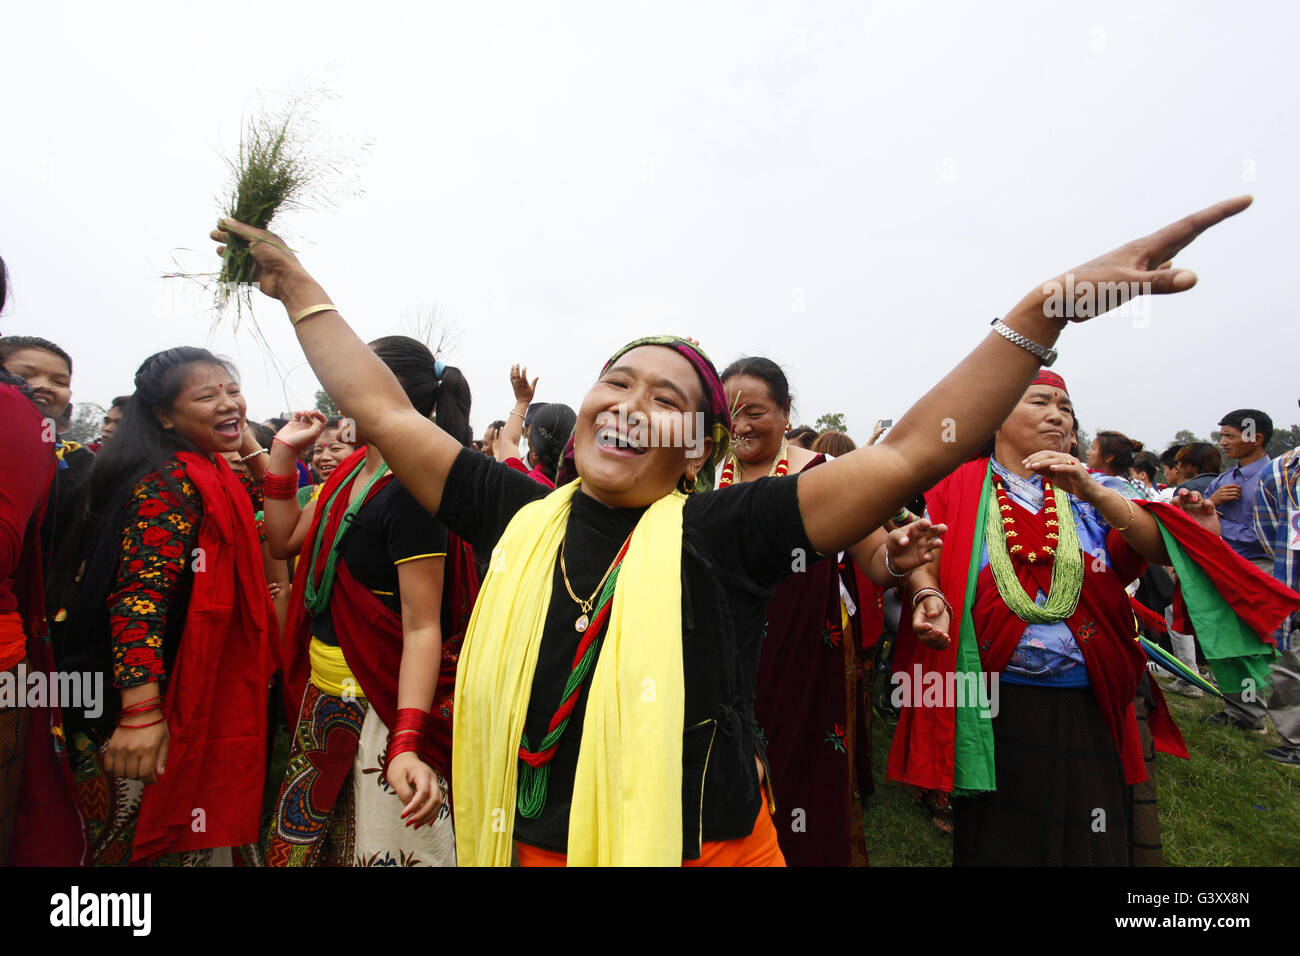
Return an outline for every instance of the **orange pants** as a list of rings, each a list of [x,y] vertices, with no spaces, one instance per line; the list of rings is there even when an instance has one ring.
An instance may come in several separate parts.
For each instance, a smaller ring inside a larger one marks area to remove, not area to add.
[[[697,860],[682,860],[683,867],[784,867],[786,863],[779,847],[777,834],[765,799],[760,808],[751,834],[745,837],[724,841],[710,841],[703,843],[701,857]],[[563,867],[567,865],[566,854],[546,850],[516,841],[520,867]]]

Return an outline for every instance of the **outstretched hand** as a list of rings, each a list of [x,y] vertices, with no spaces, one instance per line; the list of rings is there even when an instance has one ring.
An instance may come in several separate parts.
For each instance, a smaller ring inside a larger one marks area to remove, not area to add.
[[[947,607],[943,599],[931,593],[918,602],[913,612],[912,625],[915,636],[924,644],[932,649],[941,650],[947,648],[951,642],[948,632],[951,625],[951,618]]]
[[[296,411],[292,418],[276,433],[275,438],[288,445],[300,453],[313,446],[325,429],[327,422],[326,416],[318,410]]]
[[[511,366],[510,378],[511,386],[517,403],[526,404],[532,404],[538,382],[540,381],[540,376],[529,382],[526,366],[522,366],[517,363]]]
[[[948,530],[945,524],[933,525],[927,518],[921,518],[901,528],[890,531],[887,537],[886,551],[890,564],[896,572],[908,572],[929,563],[942,549],[942,536]]]
[[[1185,291],[1196,285],[1197,275],[1190,270],[1173,268],[1172,259],[1206,230],[1249,207],[1253,200],[1251,196],[1240,196],[1219,203],[1185,217],[1144,237],[1129,242],[1076,268],[1044,285],[1043,294],[1060,297],[1073,291],[1073,301],[1059,302],[1063,307],[1059,314],[1051,312],[1051,298],[1043,307],[1049,317],[1083,321],[1119,306],[1136,294],[1167,294]]]
[[[1188,516],[1193,518],[1202,528],[1216,535],[1221,535],[1221,526],[1219,516],[1212,500],[1206,498],[1199,492],[1182,489],[1177,492],[1172,501],[1175,506],[1181,508]]]

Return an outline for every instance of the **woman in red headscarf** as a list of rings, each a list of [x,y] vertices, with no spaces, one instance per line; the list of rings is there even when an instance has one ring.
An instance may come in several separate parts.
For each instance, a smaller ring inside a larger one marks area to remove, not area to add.
[[[1091,478],[1085,466],[1066,452],[1074,422],[1073,406],[1061,376],[1042,370],[994,435],[992,455],[971,460],[926,493],[929,516],[950,528],[940,558],[912,579],[943,591],[954,611],[929,620],[913,619],[919,643],[900,640],[894,681],[903,687],[904,706],[890,759],[890,777],[915,785],[953,791],[954,799],[954,863],[958,865],[1129,865],[1132,859],[1130,787],[1147,779],[1133,701],[1146,670],[1125,586],[1141,574],[1146,561],[1170,564],[1165,532],[1212,549],[1207,534],[1169,505],[1134,503]],[[1152,732],[1172,752],[1186,754],[1153,686]]]

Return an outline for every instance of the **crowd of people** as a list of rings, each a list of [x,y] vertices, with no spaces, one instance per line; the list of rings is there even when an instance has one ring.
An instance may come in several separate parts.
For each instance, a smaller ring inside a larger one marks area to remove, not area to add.
[[[296,256],[267,232],[225,219],[212,238],[250,240],[262,292],[283,303],[307,359],[342,417],[307,409],[254,423],[233,365],[202,348],[178,347],[146,357],[90,447],[65,441],[74,359],[44,337],[1,336],[0,673],[78,674],[103,700],[0,700],[0,863],[86,865],[865,865],[863,811],[874,784],[870,738],[879,682],[918,684],[896,706],[888,778],[910,785],[954,837],[955,864],[1141,865],[1161,862],[1154,751],[1188,755],[1138,637],[1166,647],[1188,669],[1164,689],[1225,698],[1212,722],[1255,732],[1272,720],[1282,742],[1265,756],[1300,765],[1300,663],[1295,652],[1297,454],[1268,458],[1272,420],[1259,409],[1235,409],[1219,421],[1228,470],[1208,443],[1172,447],[1157,459],[1118,431],[1100,431],[1080,461],[1075,405],[1050,351],[1064,326],[1031,291],[968,357],[896,422],[879,422],[867,441],[793,424],[793,389],[776,357],[742,356],[720,371],[692,338],[643,336],[615,350],[575,409],[517,364],[508,370],[515,406],[474,439],[469,382],[419,341],[397,334],[363,344]],[[1073,285],[1141,278],[1156,294],[1184,292],[1195,278],[1169,261],[1201,232],[1248,206],[1246,198],[1218,204],[1073,270]]]

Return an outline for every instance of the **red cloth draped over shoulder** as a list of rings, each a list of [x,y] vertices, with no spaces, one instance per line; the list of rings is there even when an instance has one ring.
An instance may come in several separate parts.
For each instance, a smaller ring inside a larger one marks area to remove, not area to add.
[[[135,836],[134,857],[144,861],[159,854],[256,842],[259,833],[266,759],[268,682],[274,670],[277,630],[262,563],[262,554],[249,495],[221,456],[213,460],[185,451],[176,455],[204,502],[193,584],[182,640],[166,688],[163,705],[171,736],[164,776],[144,790]]]
[[[19,613],[26,636],[44,633],[44,601],[39,526],[47,507],[48,496],[56,467],[53,444],[43,438],[44,419],[31,402],[16,387],[0,384],[0,421],[4,422],[0,442],[6,474],[0,485],[0,613]],[[0,666],[11,667],[22,659],[21,645],[12,661],[0,661]]]
[[[55,667],[45,616],[40,528],[57,466],[52,443],[43,439],[44,417],[17,388],[0,384],[0,421],[5,423],[0,458],[5,463],[6,477],[0,488],[0,612],[16,615],[17,661],[27,657],[29,673],[54,673]],[[85,861],[86,845],[83,824],[73,796],[73,785],[63,740],[61,710],[57,707],[32,707],[24,742],[22,774],[9,860],[11,866],[77,866]]]
[[[1274,631],[1300,604],[1297,594],[1238,554],[1217,535],[1203,528],[1180,508],[1169,503],[1135,500],[1133,504],[1152,512],[1209,580],[1219,595],[1245,624],[1258,635],[1262,642],[1276,646]],[[1181,583],[1176,586],[1174,630],[1192,634],[1190,622],[1186,620]]]
[[[401,617],[349,573],[344,561],[338,561],[328,610],[345,660],[378,717],[390,728],[395,725],[403,636]],[[295,570],[293,596],[282,652],[282,667],[286,680],[286,705],[290,726],[297,725],[297,712],[310,677],[310,619],[303,598],[309,575],[312,549],[322,520],[325,526],[314,584],[323,578],[325,558],[338,535],[347,505],[347,487],[354,469],[365,460],[363,447],[336,468],[318,495],[318,505]],[[471,546],[450,533],[442,602],[442,658],[430,721],[430,742],[437,771],[450,780],[452,708],[458,656],[479,586]],[[328,500],[339,487],[344,487],[331,514],[324,514]],[[374,485],[369,499],[391,480],[391,473]]]
[[[979,572],[973,607],[966,607],[965,599],[973,553],[984,544],[976,539],[979,503],[989,459],[983,458],[966,463],[925,495],[931,521],[949,525],[940,560],[940,585],[953,609],[949,646],[941,651],[927,647],[901,626],[894,669],[909,674],[918,663],[923,673],[949,674],[955,670],[961,625],[965,615],[971,614],[984,673],[1001,673],[1018,645],[1026,625],[1000,599],[989,566]],[[1114,530],[1106,539],[1110,562],[1084,561],[1085,576],[1077,610],[1067,621],[1084,657],[1090,686],[1119,751],[1129,784],[1147,779],[1132,702],[1145,669],[1145,656],[1137,644],[1124,582],[1140,575],[1146,564]],[[890,755],[889,778],[924,787],[952,791],[956,724],[954,707],[903,707]],[[1046,592],[1050,586],[1050,570],[1021,566],[1016,571],[1027,591],[1036,585]],[[1030,532],[1029,521],[1016,526],[1023,533]]]
[[[509,457],[503,462],[509,467],[516,471],[529,477],[546,487],[553,490],[557,485],[546,475],[541,465],[529,470],[525,463],[520,459],[515,457]]]

